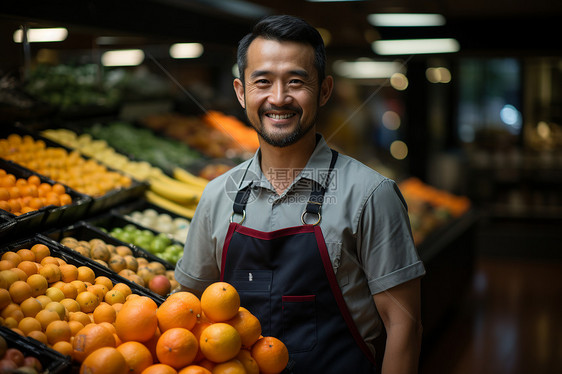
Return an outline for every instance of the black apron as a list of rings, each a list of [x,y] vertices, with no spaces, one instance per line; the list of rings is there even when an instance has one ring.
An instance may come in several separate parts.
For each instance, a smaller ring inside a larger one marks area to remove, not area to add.
[[[270,232],[263,232],[242,226],[251,185],[237,192],[233,214],[243,215],[240,223],[231,222],[226,236],[222,257],[221,280],[232,284],[239,292],[242,305],[259,318],[263,336],[275,336],[284,342],[290,354],[290,360],[285,373],[335,373],[375,373],[374,357],[359,333],[346,305],[336,279],[319,223],[321,219],[320,210],[326,188],[321,186],[313,188],[306,209],[302,216],[303,225],[291,227]],[[337,152],[333,151],[329,174],[337,161]],[[317,217],[317,223],[305,224],[308,215]]]

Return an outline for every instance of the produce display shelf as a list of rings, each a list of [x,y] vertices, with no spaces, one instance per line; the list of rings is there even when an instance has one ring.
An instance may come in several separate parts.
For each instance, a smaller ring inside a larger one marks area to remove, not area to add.
[[[132,184],[129,187],[116,189],[110,191],[102,196],[96,197],[87,195],[91,200],[86,215],[93,215],[108,210],[117,205],[134,199],[143,196],[144,192],[148,189],[148,183],[139,181],[131,177]],[[4,125],[0,128],[0,139],[5,138],[11,134],[17,134],[21,136],[30,135],[35,141],[40,140],[44,141],[47,147],[55,147],[64,149],[68,152],[72,152],[72,149],[45,137],[30,129],[20,124]],[[122,174],[122,172],[107,167],[108,170]],[[92,159],[82,154],[81,157],[87,160]]]
[[[110,269],[105,267],[97,262],[82,255],[61,244],[48,236],[40,233],[26,238],[9,243],[0,248],[0,255],[8,251],[16,251],[23,248],[30,248],[35,244],[43,244],[50,248],[51,256],[60,258],[69,264],[77,266],[86,266],[92,269],[96,276],[105,276],[111,280],[114,284],[119,283],[125,283],[130,287],[133,293],[149,297],[155,301],[158,305],[162,303],[164,299],[160,296],[145,288],[119,275]]]
[[[94,260],[90,258],[83,256],[70,248],[60,243],[66,237],[73,237],[80,241],[81,240],[88,241],[95,238],[103,240],[106,244],[110,244],[116,246],[125,246],[131,249],[133,256],[146,258],[149,262],[154,261],[161,263],[166,267],[167,263],[160,259],[136,247],[121,241],[113,237],[85,221],[81,221],[73,225],[62,228],[53,229],[39,234],[58,246],[80,258],[90,266],[91,264],[98,268],[101,268],[105,272],[111,273],[113,277],[130,286],[140,290],[141,293],[154,299],[157,303],[161,303],[165,298],[151,291],[146,287],[137,284],[119,275],[110,269],[105,267]]]
[[[68,224],[76,221],[86,216],[88,210],[91,203],[91,198],[84,194],[80,193],[69,187],[65,186],[66,193],[72,197],[72,204],[61,206],[50,205],[28,213],[17,216],[3,210],[3,214],[11,218],[14,223],[9,230],[5,229],[0,226],[0,233],[5,233],[7,237],[15,238],[19,235],[27,233],[31,230],[36,230],[40,228],[51,227]],[[40,181],[52,185],[58,182],[10,161],[0,159],[0,168],[13,175],[17,178],[28,178],[33,175],[39,177]]]
[[[91,227],[95,227],[97,231],[103,232],[102,228],[108,232],[117,227],[124,227],[127,225],[132,225],[141,230],[147,230],[156,235],[160,234],[160,232],[143,226],[129,220],[113,212],[110,212],[102,215],[95,216],[85,220]],[[123,243],[136,249],[138,253],[154,261],[162,263],[169,270],[175,270],[175,265],[159,257],[152,253],[147,249],[130,243],[126,243],[108,234],[105,234],[109,237],[113,238],[119,242]],[[178,244],[183,247],[183,244],[171,238],[172,243]]]

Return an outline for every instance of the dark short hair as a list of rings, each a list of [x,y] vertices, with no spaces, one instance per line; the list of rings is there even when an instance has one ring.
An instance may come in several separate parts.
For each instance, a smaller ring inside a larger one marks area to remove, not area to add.
[[[325,76],[326,62],[326,54],[323,40],[319,32],[307,22],[300,18],[288,15],[275,15],[263,18],[255,25],[252,31],[241,39],[238,46],[237,61],[240,78],[244,83],[244,72],[247,65],[247,55],[248,49],[253,40],[259,37],[270,40],[299,42],[309,45],[313,47],[315,56],[314,65],[317,70],[320,84],[324,80]]]

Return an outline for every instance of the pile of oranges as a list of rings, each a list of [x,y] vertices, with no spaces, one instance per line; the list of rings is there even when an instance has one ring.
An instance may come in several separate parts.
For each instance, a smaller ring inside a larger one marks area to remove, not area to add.
[[[189,292],[181,291],[172,294],[159,306],[149,297],[136,294],[124,283],[115,284],[106,276],[97,276],[90,267],[68,264],[61,258],[52,255],[48,246],[38,243],[28,248],[4,252],[0,260],[0,322],[23,336],[31,337],[68,356],[80,365],[80,373],[120,373],[159,374],[228,373],[239,374],[280,373],[289,362],[287,347],[277,337],[263,337],[259,319],[240,305],[240,298],[236,289],[228,283],[218,282],[208,286],[200,298]]]
[[[72,203],[72,198],[67,192],[65,187],[59,183],[51,184],[41,181],[37,175],[32,175],[27,178],[18,178],[13,174],[8,173],[5,169],[0,169],[0,208],[13,214],[18,216],[26,213],[35,211],[49,205],[62,206],[67,205]]]
[[[131,178],[121,173],[109,170],[103,165],[95,160],[83,158],[77,150],[69,152],[61,147],[47,147],[46,143],[40,139],[36,140],[29,135],[21,135],[13,133],[0,140],[0,157],[12,161],[38,173],[70,187],[79,192],[94,197],[99,197],[114,189],[125,188],[129,187],[132,182]]]

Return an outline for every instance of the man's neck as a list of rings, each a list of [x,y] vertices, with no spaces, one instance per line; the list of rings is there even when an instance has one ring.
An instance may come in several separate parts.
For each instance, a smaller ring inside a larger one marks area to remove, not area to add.
[[[299,173],[306,165],[316,146],[316,135],[314,131],[309,131],[311,132],[294,144],[286,147],[274,147],[260,140],[260,145],[261,159],[260,164],[262,171],[274,188],[279,196],[288,188]]]

